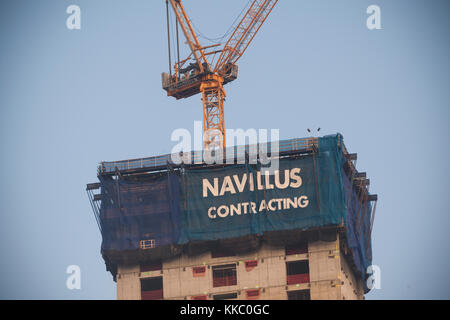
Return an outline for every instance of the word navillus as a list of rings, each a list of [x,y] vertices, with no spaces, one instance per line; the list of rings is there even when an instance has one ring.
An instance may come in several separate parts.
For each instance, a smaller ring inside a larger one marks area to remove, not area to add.
[[[239,175],[227,176],[224,177],[219,185],[219,178],[214,178],[212,183],[207,179],[203,179],[203,196],[204,198],[208,197],[208,190],[213,197],[223,196],[226,194],[232,194],[241,193],[245,191],[266,190],[270,190],[275,188],[279,189],[294,188],[299,188],[302,184],[302,179],[300,176],[301,169],[298,168],[284,170],[284,175],[283,182],[281,182],[281,175],[279,171],[275,171],[273,176],[270,175],[269,171],[266,171],[263,178],[261,172],[251,173],[244,173],[241,178]]]
[[[235,205],[223,205],[217,208],[215,207],[210,207],[208,210],[208,216],[210,219],[223,218],[230,216],[246,214],[256,214],[262,212],[273,212],[291,209],[292,208],[305,208],[309,205],[309,201],[307,196],[303,195],[302,196],[291,198],[284,198],[272,199],[268,201],[263,200],[258,204],[254,202],[247,202],[239,203]]]

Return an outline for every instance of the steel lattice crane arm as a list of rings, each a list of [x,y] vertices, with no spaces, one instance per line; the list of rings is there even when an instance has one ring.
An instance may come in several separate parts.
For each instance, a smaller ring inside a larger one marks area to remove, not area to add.
[[[237,62],[244,53],[267,18],[278,1],[279,0],[255,0],[252,4],[235,30],[225,45],[214,69],[214,73],[217,73],[221,75],[225,75],[231,66],[236,64]]]
[[[184,34],[188,44],[201,72],[203,73],[205,70],[205,66],[207,66],[207,69],[210,69],[208,60],[207,60],[204,52],[204,48],[200,44],[197,37],[184,8],[180,0],[168,0],[173,8],[175,14]]]

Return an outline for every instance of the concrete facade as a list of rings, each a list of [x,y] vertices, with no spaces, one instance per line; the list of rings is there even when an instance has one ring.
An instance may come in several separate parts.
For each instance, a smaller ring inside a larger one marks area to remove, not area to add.
[[[263,245],[256,251],[241,255],[213,258],[210,251],[196,256],[189,256],[185,254],[162,262],[162,270],[141,272],[140,265],[119,265],[117,277],[117,297],[121,300],[131,299],[136,300],[141,300],[141,280],[162,277],[162,293],[163,299],[189,300],[194,299],[218,299],[218,295],[233,294],[225,298],[243,300],[251,299],[276,300],[287,300],[291,292],[303,292],[303,299],[322,300],[332,299],[339,300],[364,299],[363,283],[360,277],[355,275],[346,257],[340,249],[340,239],[328,242],[322,241],[312,241],[308,243],[307,253],[286,255],[286,248]],[[236,285],[213,287],[213,268],[221,265],[236,265]],[[287,284],[287,264],[297,261],[306,261],[309,267],[309,279],[304,283]],[[204,270],[204,273],[196,274],[193,269],[198,270]],[[252,263],[252,268],[247,264]]]

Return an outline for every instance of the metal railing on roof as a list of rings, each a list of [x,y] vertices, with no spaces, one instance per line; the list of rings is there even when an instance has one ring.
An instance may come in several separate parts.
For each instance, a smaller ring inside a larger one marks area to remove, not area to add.
[[[115,173],[116,171],[123,172],[141,170],[153,170],[166,167],[168,165],[173,163],[171,159],[180,155],[170,154],[151,157],[108,162],[101,162],[98,168],[98,175]],[[297,139],[294,139],[278,141],[280,155],[287,153],[316,150],[318,146],[318,138],[301,138]],[[269,142],[264,144],[228,147],[226,150],[226,155],[232,155],[225,160],[230,160],[237,159],[239,148],[245,148],[245,153],[248,154],[250,149],[259,151],[262,147],[268,153],[272,153],[272,144],[277,144]],[[191,163],[199,164],[203,164],[203,151],[192,151],[192,152],[182,155],[183,158],[188,158],[190,157]]]

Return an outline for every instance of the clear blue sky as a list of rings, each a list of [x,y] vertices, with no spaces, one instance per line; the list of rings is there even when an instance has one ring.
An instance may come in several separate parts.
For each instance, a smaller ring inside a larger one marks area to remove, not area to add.
[[[181,101],[167,98],[161,88],[160,73],[168,68],[164,2],[151,0],[115,1],[60,0],[44,1],[2,0],[0,6],[0,137],[2,178],[0,182],[0,298],[114,299],[116,294],[111,275],[106,272],[100,253],[101,238],[85,192],[85,183],[96,182],[96,165],[103,160],[117,160],[169,153],[173,145],[169,135],[177,128],[192,129],[194,120],[202,120],[200,96]],[[358,153],[358,169],[367,171],[371,181],[371,191],[380,195],[373,236],[374,263],[382,268],[382,289],[371,292],[367,299],[418,298],[450,298],[450,257],[448,193],[449,188],[450,50],[449,1],[363,0],[281,0],[240,63],[240,79],[227,86],[226,121],[229,128],[279,128],[282,139],[307,136],[306,129],[321,126],[324,134],[341,132],[350,151]],[[208,37],[216,37],[224,33],[246,2],[241,0],[184,0],[185,6],[196,26]],[[67,265],[80,265],[82,275],[82,291],[70,291],[65,287]],[[366,28],[366,8],[372,4],[380,5],[382,12],[382,30],[370,31]],[[66,28],[66,8],[71,4],[80,5],[82,15],[81,30],[71,31]]]

